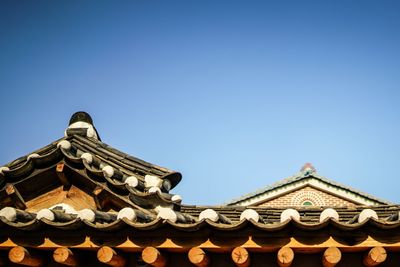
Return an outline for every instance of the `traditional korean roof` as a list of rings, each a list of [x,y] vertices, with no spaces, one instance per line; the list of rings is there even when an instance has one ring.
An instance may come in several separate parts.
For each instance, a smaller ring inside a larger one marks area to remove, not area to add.
[[[64,137],[32,153],[0,167],[0,249],[9,250],[7,261],[0,254],[0,262],[10,262],[32,266],[42,266],[50,261],[49,266],[55,262],[70,266],[93,266],[93,251],[97,251],[96,265],[104,263],[113,266],[125,266],[129,263],[136,266],[167,266],[167,259],[174,262],[168,266],[186,266],[194,261],[190,255],[194,251],[204,255],[209,254],[214,262],[209,266],[232,266],[223,257],[212,255],[208,252],[232,253],[232,260],[237,263],[236,250],[254,253],[281,253],[283,248],[295,251],[318,254],[333,247],[344,252],[372,250],[379,250],[385,255],[385,248],[398,250],[400,246],[400,205],[389,205],[363,193],[351,191],[378,202],[382,205],[343,207],[257,207],[236,205],[208,206],[183,205],[181,197],[169,192],[181,181],[181,174],[128,155],[102,142],[90,116],[82,111],[72,116]],[[306,179],[314,179],[349,190],[316,174],[314,169],[308,166],[297,175],[243,199]],[[265,264],[264,256],[252,255],[255,262]],[[175,256],[188,252],[187,260]],[[160,257],[167,252],[176,253],[171,257]]]
[[[96,198],[98,210],[123,208],[130,207],[140,210],[151,215],[155,208],[159,206],[168,207],[175,209],[180,205],[181,196],[169,194],[169,191],[177,185],[181,179],[180,173],[147,162],[124,153],[100,141],[97,131],[92,124],[92,120],[88,114],[83,112],[79,112],[73,115],[64,137],[30,154],[13,161],[0,168],[0,207],[10,205],[22,209],[27,209],[26,202],[60,186],[70,187],[72,185],[76,186]],[[112,202],[111,206],[104,208],[100,202]]]
[[[267,186],[245,195],[227,202],[226,205],[253,205],[264,201],[275,196],[277,191],[280,190],[279,195],[283,192],[289,191],[297,185],[302,186],[309,184],[318,188],[328,187],[328,190],[336,193],[353,201],[362,205],[385,205],[383,204],[391,205],[393,203],[376,197],[353,188],[334,181],[318,174],[315,168],[310,163],[306,163],[299,172],[294,175],[281,180],[271,185]]]
[[[260,230],[271,232],[277,232],[287,228],[296,228],[309,231],[320,231],[325,228],[335,228],[341,230],[358,230],[366,227],[380,229],[399,229],[400,225],[399,215],[400,205],[348,208],[299,208],[295,209],[291,208],[282,209],[274,208],[250,208],[238,206],[192,206],[182,205],[178,212],[168,208],[155,217],[129,207],[116,211],[104,212],[85,209],[76,212],[66,211],[61,208],[45,209],[35,212],[29,212],[11,207],[6,207],[0,210],[0,227],[9,227],[20,230],[29,231],[36,231],[55,228],[62,231],[82,229],[93,229],[99,231],[112,231],[129,228],[139,231],[144,231],[160,229],[169,226],[177,230],[193,232],[205,228],[224,231],[236,231],[250,226]]]
[[[34,229],[48,225],[67,229],[87,226],[104,230],[125,226],[141,229],[152,229],[167,223],[177,228],[191,231],[207,225],[219,229],[235,229],[243,224],[243,213],[246,207],[232,206],[266,192],[306,179],[316,179],[353,192],[382,204],[388,203],[329,180],[317,174],[312,165],[307,165],[296,175],[232,202],[227,206],[206,207],[182,205],[180,196],[168,193],[181,181],[181,174],[128,155],[102,142],[90,116],[84,112],[78,112],[73,115],[65,132],[65,136],[43,148],[16,160],[0,168],[0,207],[4,209],[0,213],[5,217],[2,222],[15,228]],[[97,208],[77,210],[70,207],[64,202],[39,210],[31,208],[25,203],[45,193],[61,186],[67,189],[73,185],[76,186],[95,198]],[[258,214],[260,220],[252,220],[258,228],[271,230],[283,228],[287,222],[281,218],[287,208],[252,208],[250,212]],[[357,227],[366,223],[358,221],[356,217],[367,207],[347,208],[336,208],[337,215],[335,225],[342,227]],[[322,224],[319,213],[323,212],[323,208],[293,208],[298,226]],[[393,218],[399,211],[399,207],[394,205],[372,207],[373,217],[378,226],[392,224]],[[110,201],[112,205],[103,204]]]

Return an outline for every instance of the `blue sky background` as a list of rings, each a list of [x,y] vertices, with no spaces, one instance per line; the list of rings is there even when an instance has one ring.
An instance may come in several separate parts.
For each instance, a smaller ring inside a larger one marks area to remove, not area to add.
[[[319,173],[334,180],[393,202],[400,202],[398,188],[400,177],[400,1],[221,1],[0,1],[0,117],[2,124],[0,134],[0,165],[27,154],[61,137],[72,113],[83,109],[91,114],[103,141],[121,150],[150,162],[183,172],[183,180],[173,192],[182,194],[185,204],[219,204],[272,183],[297,172],[305,162],[312,162]]]

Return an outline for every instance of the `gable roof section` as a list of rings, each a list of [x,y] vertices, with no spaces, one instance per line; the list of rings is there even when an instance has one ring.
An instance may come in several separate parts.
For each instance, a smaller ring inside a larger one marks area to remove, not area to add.
[[[168,266],[187,266],[179,258],[187,258],[186,252],[195,247],[202,249],[229,254],[238,246],[257,252],[272,252],[283,246],[301,251],[320,254],[328,246],[365,254],[364,250],[376,247],[399,249],[400,205],[391,205],[324,208],[320,207],[303,207],[289,208],[229,206],[197,206],[181,205],[179,197],[169,194],[169,190],[178,184],[181,178],[180,174],[127,155],[99,141],[97,130],[84,125],[92,120],[87,120],[71,122],[77,128],[67,129],[65,137],[34,153],[19,159],[0,168],[0,249],[9,250],[9,255],[16,251],[23,251],[29,256],[47,257],[46,262],[59,248],[72,249],[76,256],[102,261],[100,257],[93,254],[101,252],[106,248],[124,261],[125,251],[131,262],[139,258],[142,266],[143,255],[149,248],[161,255],[157,249],[164,253],[173,253],[169,259],[178,259],[179,265],[169,262]],[[68,182],[92,190],[94,198],[100,188],[107,198],[122,202],[113,209],[101,208],[77,210],[71,209],[68,204],[53,206],[54,202],[39,211],[26,209],[21,204],[24,199],[35,194],[43,196],[41,192],[50,190],[48,184],[56,183],[56,190],[64,189]],[[316,182],[338,187],[308,169],[303,169],[300,175],[289,178],[271,187],[267,191],[284,189],[292,185],[298,186],[303,182]],[[213,266],[222,266],[216,260],[213,254]],[[98,264],[82,264],[76,266],[97,266]],[[259,259],[265,264],[264,254]],[[84,251],[92,254],[79,254]],[[53,265],[52,258],[48,264]],[[227,263],[225,255],[223,261]]]
[[[181,181],[181,174],[172,170],[152,164],[124,153],[100,141],[96,129],[91,125],[87,126],[83,121],[78,128],[69,128],[65,131],[66,136],[30,154],[13,161],[0,168],[0,208],[6,206],[13,206],[22,210],[26,209],[25,202],[33,199],[60,186],[66,186],[77,185],[79,189],[84,189],[95,198],[101,196],[102,201],[113,203],[116,208],[131,207],[137,210],[155,215],[154,209],[158,206],[169,207],[175,209],[179,209],[181,197],[168,192]],[[101,204],[97,209],[102,210]]]
[[[315,188],[337,196],[360,205],[388,205],[393,203],[378,198],[350,187],[331,180],[316,173],[315,169],[311,164],[307,163],[297,174],[281,180],[269,186],[265,187],[236,199],[234,199],[224,204],[227,205],[239,205],[250,206],[259,204],[278,197],[308,185]]]

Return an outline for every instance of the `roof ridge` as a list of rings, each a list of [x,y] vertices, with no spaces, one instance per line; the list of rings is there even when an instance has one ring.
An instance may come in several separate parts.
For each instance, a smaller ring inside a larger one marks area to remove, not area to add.
[[[385,204],[389,205],[393,205],[394,203],[374,196],[370,194],[366,193],[354,188],[340,183],[330,179],[324,176],[319,175],[316,171],[310,173],[308,172],[304,172],[300,171],[293,175],[282,179],[276,182],[261,188],[249,193],[233,199],[222,204],[225,205],[234,205],[238,203],[257,196],[279,188],[286,185],[305,179],[313,178],[340,188],[344,189],[368,199]]]

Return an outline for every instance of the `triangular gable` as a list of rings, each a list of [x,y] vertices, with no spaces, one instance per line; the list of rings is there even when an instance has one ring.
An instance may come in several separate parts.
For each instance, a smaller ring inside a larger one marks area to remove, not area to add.
[[[317,206],[333,206],[329,203],[338,203],[338,205],[375,205],[390,204],[390,202],[383,200],[330,180],[317,174],[315,168],[310,164],[306,164],[299,173],[291,177],[282,180],[272,185],[226,203],[228,205],[258,206],[263,205],[284,206],[298,206],[310,204]],[[328,197],[335,199],[336,201],[325,199]],[[280,198],[280,201],[272,201],[277,199]],[[284,202],[282,197],[286,197]],[[310,188],[305,191],[304,188]],[[292,193],[297,191],[297,194]],[[289,199],[289,194],[291,194]]]
[[[96,130],[89,115],[83,112],[77,112],[78,116],[74,114],[69,126],[65,132],[66,136],[26,156],[20,158],[0,168],[0,208],[11,206],[23,210],[35,212],[39,209],[49,209],[57,206],[71,207],[78,210],[87,208],[100,211],[120,210],[126,206],[147,213],[156,213],[155,209],[159,207],[165,207],[173,209],[179,209],[181,200],[180,196],[170,194],[169,191],[177,185],[181,179],[181,174],[168,169],[144,161],[121,152],[100,141]]]

